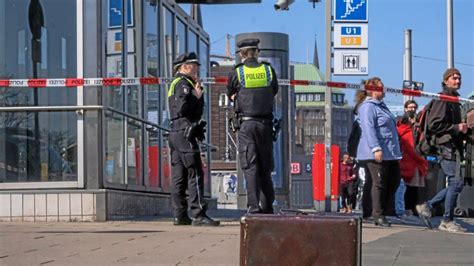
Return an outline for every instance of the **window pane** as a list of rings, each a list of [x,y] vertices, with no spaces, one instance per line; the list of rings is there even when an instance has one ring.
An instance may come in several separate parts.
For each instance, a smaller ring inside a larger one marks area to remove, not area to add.
[[[164,17],[163,21],[164,25],[164,40],[165,42],[163,46],[164,64],[165,69],[165,73],[164,73],[166,77],[170,77],[173,75],[172,68],[172,63],[174,59],[173,43],[172,35],[173,37],[173,16],[172,12],[168,9],[164,7]]]
[[[128,126],[127,153],[128,179],[128,184],[137,185],[143,185],[142,165],[141,161],[142,156],[141,137],[141,124],[137,121],[130,121],[129,119]]]
[[[56,78],[61,77],[73,77],[77,76],[76,15],[76,1],[66,1],[59,6],[56,1],[41,1],[30,17],[28,11],[31,0],[2,0],[0,4],[0,49],[0,79]],[[77,181],[77,139],[76,114],[72,112],[0,112],[0,182],[59,181]],[[76,105],[77,101],[77,92],[75,88],[57,87],[37,89],[31,88],[13,88],[0,88],[0,106],[31,106]],[[33,15],[41,12],[44,16],[45,26],[38,25],[34,30],[35,36],[30,31],[29,22],[33,20]],[[33,46],[31,40],[35,39]]]
[[[115,114],[110,112],[106,112],[106,119],[105,142],[106,152],[104,169],[105,179],[107,182],[112,183],[125,184],[124,174],[124,134],[123,136],[124,125],[123,116]]]
[[[189,30],[188,33],[188,52],[198,52],[197,45],[198,47],[198,38],[196,34],[193,31]]]
[[[60,181],[77,181],[77,149],[75,120],[76,116],[74,112],[41,112],[37,113],[40,121],[39,134],[35,135],[35,130],[28,126],[33,124],[34,118],[34,113],[24,113],[2,112],[0,115],[0,122],[2,126],[0,133],[0,182],[37,182]]]
[[[185,24],[179,19],[177,19],[176,38],[175,43],[176,41],[176,54],[179,55],[185,53],[186,37],[186,31]]]

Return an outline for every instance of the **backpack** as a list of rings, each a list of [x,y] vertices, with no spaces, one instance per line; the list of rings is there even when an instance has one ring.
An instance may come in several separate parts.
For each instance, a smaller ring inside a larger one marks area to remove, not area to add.
[[[433,103],[433,99],[429,104],[424,107],[417,115],[413,133],[414,137],[415,150],[422,156],[432,156],[437,155],[438,150],[435,144],[435,139],[434,134],[428,130],[428,123],[427,118],[431,110]]]
[[[361,129],[358,121],[354,120],[351,131],[348,138],[347,147],[349,156],[355,158],[357,155],[357,150],[359,143],[361,135]]]

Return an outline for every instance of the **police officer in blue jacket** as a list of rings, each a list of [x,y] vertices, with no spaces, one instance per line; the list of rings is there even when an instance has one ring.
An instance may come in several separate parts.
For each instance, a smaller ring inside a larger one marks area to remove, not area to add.
[[[259,49],[259,39],[248,38],[237,43],[242,63],[238,64],[229,75],[227,87],[227,95],[233,101],[237,119],[236,123],[241,125],[238,135],[238,146],[240,166],[244,174],[246,180],[248,213],[273,213],[272,205],[275,198],[271,173],[273,166],[273,147],[272,128],[274,97],[278,91],[278,81],[274,70],[269,63],[258,61]]]
[[[169,105],[171,130],[169,137],[169,142],[171,153],[172,179],[172,190],[171,194],[174,213],[174,225],[218,226],[219,222],[212,219],[206,215],[206,203],[203,196],[204,177],[203,173],[199,147],[197,141],[200,137],[198,136],[204,136],[201,119],[204,107],[203,90],[197,76],[200,65],[196,53],[193,53],[180,55],[173,64],[176,74],[175,78],[170,86],[168,93],[168,101]],[[192,219],[187,215],[188,203],[186,200],[186,188],[188,191],[190,212]]]

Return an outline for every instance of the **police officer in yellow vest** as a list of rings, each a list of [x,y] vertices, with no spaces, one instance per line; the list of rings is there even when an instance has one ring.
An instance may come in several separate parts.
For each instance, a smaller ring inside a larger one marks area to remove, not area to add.
[[[168,97],[171,125],[171,131],[169,137],[169,144],[171,152],[172,178],[171,182],[172,188],[171,196],[174,213],[174,225],[218,226],[219,222],[212,219],[206,215],[206,204],[203,195],[203,174],[201,157],[197,139],[202,140],[204,133],[200,127],[204,107],[203,90],[197,76],[199,65],[198,59],[195,53],[180,55],[173,64],[176,74],[175,78],[170,86],[168,93]],[[188,215],[188,203],[186,200],[186,189],[188,189],[190,213],[192,220]],[[201,132],[196,132],[195,128],[200,128]]]
[[[260,40],[248,38],[237,43],[242,63],[236,65],[234,71],[230,73],[227,86],[227,95],[234,103],[235,110],[240,120],[240,129],[238,133],[238,146],[240,166],[245,176],[247,192],[247,205],[249,213],[273,213],[272,205],[275,198],[271,172],[273,168],[273,150],[272,127],[274,97],[278,91],[278,81],[274,70],[269,63],[258,61],[259,50],[258,45]]]

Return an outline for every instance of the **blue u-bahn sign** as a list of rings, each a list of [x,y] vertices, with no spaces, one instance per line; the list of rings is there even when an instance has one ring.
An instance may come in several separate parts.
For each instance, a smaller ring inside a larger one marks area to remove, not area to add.
[[[368,22],[368,0],[334,0],[334,21],[339,22]]]
[[[133,0],[108,0],[108,27],[111,28],[117,28],[121,27],[122,23],[122,1],[127,1],[127,22],[128,26],[133,26],[133,3],[132,5]]]

